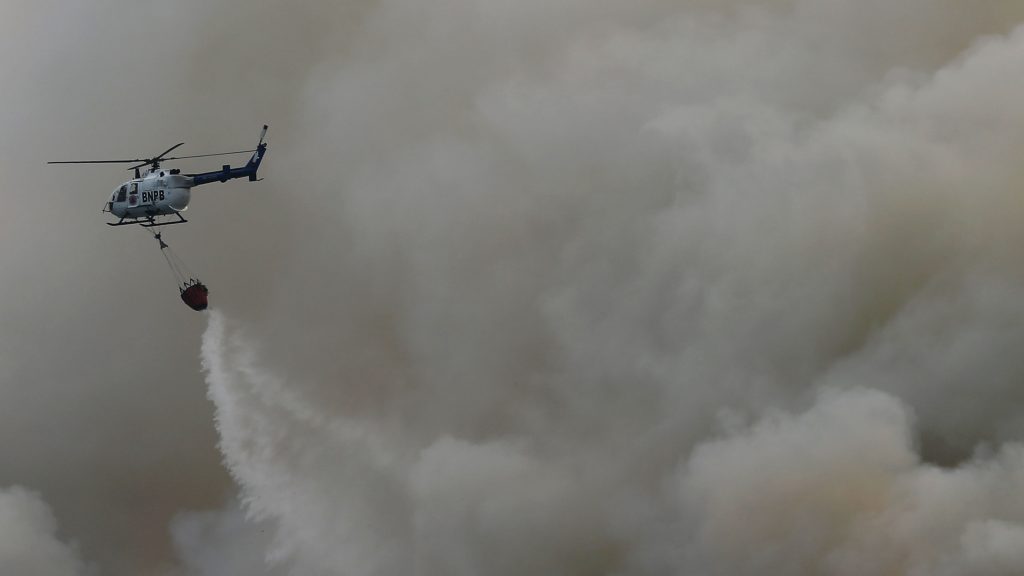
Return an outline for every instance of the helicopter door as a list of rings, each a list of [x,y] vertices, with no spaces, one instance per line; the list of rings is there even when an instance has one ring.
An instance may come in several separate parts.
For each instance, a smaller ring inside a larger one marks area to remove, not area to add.
[[[138,203],[138,183],[133,183],[129,186],[131,186],[129,196],[129,206],[136,206]]]

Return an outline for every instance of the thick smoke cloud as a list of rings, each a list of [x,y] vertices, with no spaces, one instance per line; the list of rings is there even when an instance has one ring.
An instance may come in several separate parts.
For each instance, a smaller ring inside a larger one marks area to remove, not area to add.
[[[300,574],[708,573],[1011,573],[1021,566],[1011,551],[1020,518],[1005,499],[1016,477],[1020,364],[1012,352],[1022,340],[1019,245],[1021,114],[1023,33],[983,38],[945,22],[960,15],[954,6],[837,3],[683,10],[654,2],[625,10],[575,7],[553,29],[516,28],[517,8],[460,4],[439,20],[433,10],[390,2],[367,21],[368,47],[318,83],[309,111],[336,138],[338,195],[306,197],[316,223],[287,267],[289,280],[312,278],[267,324],[229,306],[211,318],[203,353],[225,456],[252,513],[280,527],[271,555]],[[929,27],[899,23],[902,11],[924,14]],[[832,393],[813,404],[818,389],[865,389],[881,391]],[[995,456],[970,456],[981,445],[1004,445]],[[788,409],[803,415],[761,416],[770,409]],[[940,497],[929,494],[933,483],[952,485]],[[852,25],[858,34],[822,35]]]
[[[172,521],[171,531],[180,562],[179,571],[170,573],[194,576],[215,576],[223,574],[264,574],[271,576],[287,573],[267,567],[267,553],[273,532],[264,525],[250,521],[235,501],[223,510],[181,513]]]
[[[697,447],[679,479],[680,495],[700,530],[691,548],[704,573],[743,574],[1014,574],[1023,566],[1024,507],[1016,494],[1024,472],[1024,447],[1014,443],[993,456],[975,459],[952,471],[921,464],[913,449],[907,410],[891,396],[875,391],[854,390],[846,393],[827,392],[810,410],[800,416],[773,415],[744,432]]]
[[[158,570],[176,576],[246,573],[337,574],[991,573],[1019,573],[1018,453],[1024,270],[1016,258],[1024,216],[1021,189],[1024,5],[996,0],[979,9],[957,0],[604,1],[443,1],[135,3],[10,2],[0,8],[0,62],[5,73],[2,149],[6,206],[0,225],[0,484],[22,483],[46,494],[61,528],[106,575]],[[165,236],[211,286],[215,310],[206,326],[177,303],[149,238],[137,231],[105,230],[90,215],[119,178],[103,168],[38,173],[43,159],[148,154],[185,139],[192,153],[233,149],[265,121],[272,125],[264,182],[196,191],[189,228]],[[202,403],[204,373],[213,407]]]
[[[30,576],[84,576],[90,574],[75,548],[58,539],[56,521],[48,505],[36,494],[19,487],[0,490],[0,573]]]

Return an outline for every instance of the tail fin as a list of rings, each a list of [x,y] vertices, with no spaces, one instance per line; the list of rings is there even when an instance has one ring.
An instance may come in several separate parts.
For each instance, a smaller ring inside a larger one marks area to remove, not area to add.
[[[261,132],[259,143],[255,152],[246,165],[245,169],[248,175],[250,181],[257,181],[257,171],[267,148],[267,144],[263,142],[269,126],[264,125]]]

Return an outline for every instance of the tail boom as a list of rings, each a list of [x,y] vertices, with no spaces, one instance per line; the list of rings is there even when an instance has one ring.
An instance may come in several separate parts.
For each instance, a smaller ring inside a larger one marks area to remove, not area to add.
[[[221,170],[188,175],[193,179],[192,187],[215,182],[227,182],[228,180],[247,177],[251,181],[258,181],[257,172],[266,151],[267,145],[264,141],[268,126],[264,124],[261,134],[259,143],[252,156],[245,166],[241,167],[233,168],[229,165],[223,165]]]

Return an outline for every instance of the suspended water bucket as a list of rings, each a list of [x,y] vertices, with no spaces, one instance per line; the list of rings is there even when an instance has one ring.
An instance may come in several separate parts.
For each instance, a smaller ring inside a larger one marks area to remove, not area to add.
[[[179,284],[180,297],[184,303],[194,310],[199,311],[207,309],[208,305],[208,288],[191,274],[185,264],[163,240],[161,233],[150,230],[150,232],[158,242],[162,253],[172,273],[176,277]]]
[[[181,298],[184,303],[194,310],[199,311],[205,310],[208,306],[208,289],[204,284],[197,280],[192,280],[181,288]]]

